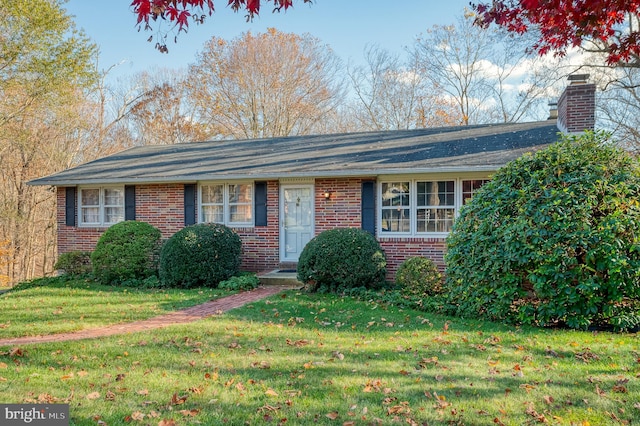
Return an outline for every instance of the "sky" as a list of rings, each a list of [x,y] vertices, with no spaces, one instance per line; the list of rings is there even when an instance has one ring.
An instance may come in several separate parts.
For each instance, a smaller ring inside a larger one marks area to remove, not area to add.
[[[263,0],[261,14],[251,22],[246,22],[245,13],[234,13],[227,6],[227,0],[214,0],[216,11],[201,25],[190,23],[188,33],[181,32],[175,44],[171,36],[167,43],[169,53],[161,53],[155,49],[155,42],[146,42],[153,32],[142,30],[138,32],[136,25],[136,17],[130,8],[131,0],[112,0],[98,4],[91,0],[70,0],[62,6],[74,17],[74,21],[99,48],[99,69],[104,70],[111,68],[108,79],[131,76],[143,71],[152,71],[162,68],[184,68],[195,62],[196,54],[202,50],[205,42],[214,36],[229,40],[241,37],[245,32],[260,33],[271,27],[283,32],[312,35],[331,48],[346,63],[358,64],[363,62],[363,53],[366,46],[377,46],[402,56],[408,47],[412,46],[416,38],[435,25],[447,25],[455,23],[469,5],[469,0],[313,0],[313,5],[306,4],[299,0],[294,1],[294,7],[285,12],[272,13],[273,3],[267,3]]]

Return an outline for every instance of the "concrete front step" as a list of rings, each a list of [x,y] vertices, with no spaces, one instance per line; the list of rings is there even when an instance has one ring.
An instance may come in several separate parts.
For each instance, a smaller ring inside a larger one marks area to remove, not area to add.
[[[257,275],[262,285],[282,285],[295,287],[298,286],[302,287],[304,285],[297,280],[297,273],[288,271],[274,270],[263,273]]]

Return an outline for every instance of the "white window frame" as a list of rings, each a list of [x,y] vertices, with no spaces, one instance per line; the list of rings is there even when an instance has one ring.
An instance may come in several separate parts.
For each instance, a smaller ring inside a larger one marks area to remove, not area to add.
[[[210,222],[223,224],[230,227],[253,227],[255,223],[255,186],[253,181],[214,181],[210,182],[203,182],[198,185],[198,223],[207,223],[204,219],[204,214],[203,207],[210,206],[221,206],[223,210],[223,220],[218,222]],[[230,197],[230,187],[236,185],[246,185],[250,187],[251,191],[251,200],[248,202],[231,202]],[[222,203],[203,203],[202,188],[209,186],[215,186],[217,185],[223,187]],[[231,221],[231,208],[235,206],[249,206],[251,219],[250,221],[238,222]]]
[[[459,216],[460,210],[464,203],[463,196],[463,182],[479,180],[488,181],[491,179],[485,175],[479,176],[472,175],[461,177],[457,176],[455,177],[444,175],[422,176],[405,176],[399,177],[391,176],[387,176],[378,181],[377,190],[377,231],[378,237],[385,238],[412,237],[435,238],[444,238],[449,235],[449,232],[418,232],[418,210],[426,208],[418,204],[418,182],[442,182],[453,181],[454,185],[454,206],[449,206],[435,207],[439,209],[445,209],[452,208],[454,211],[453,221]],[[408,207],[402,206],[402,209],[409,209],[410,222],[409,231],[402,232],[388,231],[383,231],[383,211],[392,207],[387,206],[383,206],[383,194],[382,192],[383,184],[403,183],[404,182],[409,182],[409,203]]]
[[[125,190],[124,186],[84,186],[78,187],[77,196],[77,201],[78,227],[108,227],[125,220]],[[83,204],[83,191],[87,191],[90,190],[95,190],[99,191],[99,199],[98,204],[87,206]],[[105,191],[114,189],[121,190],[121,204],[106,204],[106,200]],[[98,221],[94,222],[88,222],[84,221],[83,210],[86,208],[98,208]],[[106,222],[106,208],[121,208],[120,219],[112,222]]]

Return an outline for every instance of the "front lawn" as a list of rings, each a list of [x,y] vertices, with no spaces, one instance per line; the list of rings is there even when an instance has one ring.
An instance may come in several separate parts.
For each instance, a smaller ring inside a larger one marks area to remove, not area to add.
[[[94,340],[0,348],[0,401],[7,403],[45,402],[69,403],[73,425],[343,425],[580,425],[619,425],[640,423],[640,350],[637,335],[506,327],[498,324],[441,317],[346,298],[289,291],[226,313],[190,324]],[[10,320],[2,309],[0,324]],[[135,305],[134,297],[123,303]],[[36,321],[27,317],[25,323]]]
[[[75,279],[60,277],[35,280],[30,283],[23,283],[19,288],[0,294],[0,338],[41,335],[70,332],[145,319],[178,309],[188,307],[230,294],[230,292],[216,289],[140,289],[125,287],[103,286],[91,280]]]

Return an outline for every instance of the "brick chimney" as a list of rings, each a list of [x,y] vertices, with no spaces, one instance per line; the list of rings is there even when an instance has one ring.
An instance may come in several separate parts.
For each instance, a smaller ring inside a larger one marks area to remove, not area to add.
[[[593,130],[595,126],[595,92],[596,88],[595,84],[587,82],[590,74],[573,74],[568,77],[570,83],[560,97],[557,106],[558,116],[557,121],[557,125],[560,130],[565,133],[580,133],[586,130]]]

